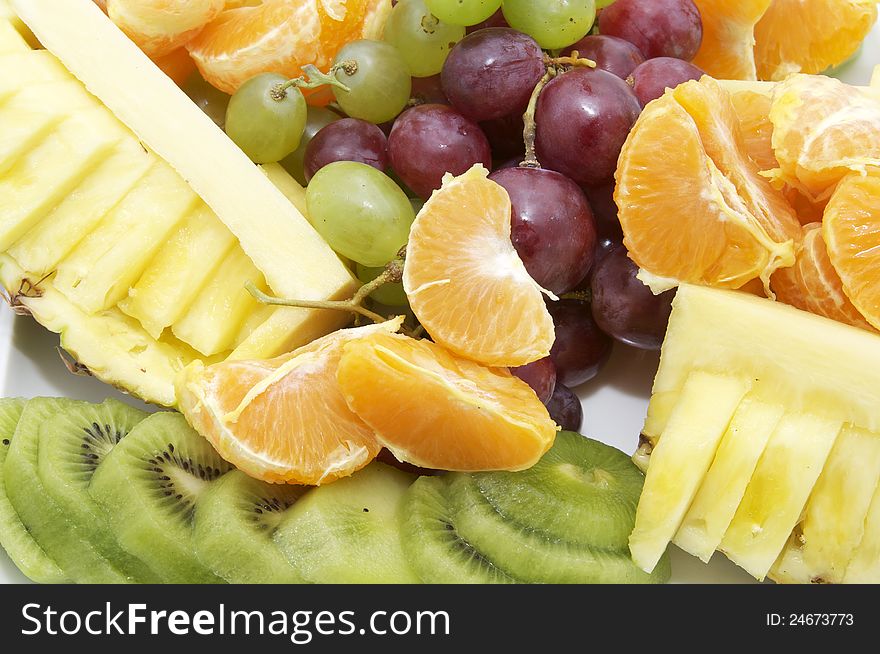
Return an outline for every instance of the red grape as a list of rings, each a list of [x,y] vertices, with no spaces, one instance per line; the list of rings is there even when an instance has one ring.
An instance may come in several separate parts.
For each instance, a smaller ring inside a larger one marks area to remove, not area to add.
[[[594,261],[596,242],[595,221],[586,197],[576,184],[559,173],[543,169],[516,167],[496,171],[489,177],[508,191],[512,204],[511,239],[528,272],[539,285],[556,294],[563,294],[573,289],[587,274]]]
[[[540,400],[545,404],[550,400],[555,388],[557,374],[555,365],[550,357],[546,357],[526,365],[510,369],[510,372],[525,382],[533,389]]]
[[[412,78],[412,85],[411,96],[416,104],[450,104],[442,88],[442,83],[440,74],[419,78]]]
[[[524,125],[522,114],[514,114],[504,117],[479,123],[489,141],[495,160],[504,160],[516,157],[522,158],[525,150],[523,136]]]
[[[491,169],[491,152],[488,140],[478,125],[463,116],[449,106],[437,104],[425,104],[408,109],[396,119],[388,139],[388,150],[392,167],[404,183],[421,198],[427,199],[435,189],[440,188],[443,175],[448,172],[457,175],[462,174],[478,163],[482,163],[487,169]]]
[[[477,122],[489,120],[523,112],[536,85],[545,73],[542,50],[531,37],[510,28],[489,28],[472,33],[457,43],[449,53],[441,73],[443,88],[451,103],[464,115]]]
[[[691,0],[616,0],[613,4],[602,11],[599,17],[599,28],[601,33],[621,38],[635,44],[647,59],[663,56],[673,57],[689,61],[696,55],[702,41],[702,21],[700,11]]]
[[[688,62],[668,57],[658,57],[647,61],[635,68],[627,82],[632,85],[634,92],[643,107],[653,100],[662,96],[667,88],[674,88],[680,84],[692,80],[699,80],[705,73],[700,68]]]
[[[598,239],[611,239],[622,242],[623,234],[618,217],[618,210],[613,195],[615,186],[613,182],[598,186],[586,186],[582,189],[588,200],[596,221]]]
[[[551,399],[546,404],[550,416],[563,430],[577,432],[581,429],[583,421],[583,408],[580,400],[573,391],[561,383],[556,383]]]
[[[589,303],[568,299],[548,303],[548,310],[553,318],[556,331],[556,339],[550,354],[557,368],[557,382],[572,387],[583,383],[595,377],[610,357],[613,339],[600,330],[593,318]]]
[[[639,102],[629,85],[618,77],[606,71],[580,68],[557,76],[544,87],[538,100],[535,119],[537,124],[536,149],[538,158],[545,167],[558,171],[582,185],[598,185],[611,182],[621,149],[641,110]]]
[[[469,34],[483,29],[495,27],[510,27],[503,15],[503,11],[499,8],[493,15],[483,22],[466,28],[466,33]]]
[[[645,57],[637,47],[628,41],[609,35],[588,35],[562,52],[562,56],[569,56],[573,51],[577,51],[580,57],[594,60],[598,68],[609,72],[623,79],[627,78],[638,65],[645,61]]]
[[[619,246],[598,261],[592,275],[591,285],[593,317],[600,328],[621,342],[643,349],[659,350],[665,334],[675,291],[671,290],[655,296],[650,289],[637,279],[638,267],[628,256],[624,247]]]
[[[378,126],[362,120],[351,118],[346,118],[332,123],[321,129],[309,143],[306,149],[304,164],[305,176],[308,181],[320,168],[337,161],[354,161],[364,163],[384,172],[388,165],[387,142],[385,135]]]

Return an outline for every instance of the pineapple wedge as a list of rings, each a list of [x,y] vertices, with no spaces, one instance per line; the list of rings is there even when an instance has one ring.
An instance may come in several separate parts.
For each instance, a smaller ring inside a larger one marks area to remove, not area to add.
[[[880,487],[879,485],[874,494],[864,526],[864,534],[855,553],[846,570],[843,581],[845,583],[869,583],[876,584],[880,583]]]
[[[22,35],[18,32],[10,21],[3,19],[3,15],[0,11],[0,54],[4,54],[30,50],[30,47]]]

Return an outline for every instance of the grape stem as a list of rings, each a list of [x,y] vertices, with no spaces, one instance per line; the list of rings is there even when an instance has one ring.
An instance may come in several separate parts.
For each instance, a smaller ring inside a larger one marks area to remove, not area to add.
[[[347,92],[351,90],[335,77],[336,66],[332,67],[329,73],[324,73],[311,63],[303,67],[304,75],[273,86],[270,92],[271,98],[279,102],[285,99],[287,90],[292,87],[308,89],[316,88],[320,86],[329,85],[338,87]]]
[[[535,116],[537,101],[542,90],[546,85],[557,73],[556,69],[552,66],[548,66],[545,74],[537,84],[534,89],[531,96],[526,110],[523,116],[524,125],[523,136],[525,147],[525,157],[520,166],[526,168],[540,168],[541,165],[536,156],[535,149],[536,128],[537,128]]]
[[[580,57],[580,53],[576,50],[568,56],[560,57],[545,57],[545,65],[562,66],[576,67],[595,68],[597,64],[594,60]]]

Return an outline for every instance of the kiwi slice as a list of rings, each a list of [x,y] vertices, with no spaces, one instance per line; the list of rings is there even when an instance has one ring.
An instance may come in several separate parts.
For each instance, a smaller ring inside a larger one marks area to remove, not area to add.
[[[182,415],[169,412],[161,412],[152,415],[138,424],[125,439],[113,448],[94,472],[88,491],[95,501],[106,510],[111,525],[121,546],[172,583],[223,583],[222,579],[209,570],[196,555],[193,542],[193,519],[196,502],[211,483],[230,470],[231,466],[220,457],[208,442],[190,427]]]
[[[228,582],[240,584],[261,583],[303,583],[303,578],[289,562],[272,538],[287,509],[305,492],[306,487],[280,484],[271,484],[254,479],[239,470],[232,470],[211,484],[198,500],[195,513],[194,540],[196,553],[203,563]]]
[[[375,462],[351,477],[309,491],[286,512],[275,534],[275,541],[293,565],[308,582],[319,583],[417,583],[418,579],[408,565],[400,544],[400,514],[403,497],[414,476],[386,465]]]
[[[514,583],[518,581],[508,571],[476,549],[458,533],[448,494],[450,482],[457,475],[449,475],[442,477],[420,477],[407,491],[404,501],[401,540],[404,553],[416,573],[423,582],[435,584],[459,584]]]
[[[82,533],[88,534],[90,542],[99,553],[132,580],[141,583],[158,583],[163,580],[145,564],[125,551],[118,543],[108,523],[106,515],[90,496],[88,487],[95,470],[114,447],[139,423],[147,417],[146,413],[111,398],[100,404],[79,403],[71,410],[51,416],[40,426],[39,435],[38,473],[43,486],[50,498]]]
[[[129,583],[135,580],[100,553],[91,540],[92,535],[86,526],[80,525],[54,501],[41,481],[38,470],[40,428],[55,415],[84,411],[88,403],[56,398],[35,398],[26,404],[14,434],[4,466],[4,473],[7,495],[26,528],[41,547],[72,581],[83,583]]]
[[[4,477],[4,464],[18,423],[26,403],[24,399],[0,399],[0,543],[17,567],[28,577],[37,583],[65,583],[69,581],[62,571],[33,538],[24,525],[6,495],[6,485]]]

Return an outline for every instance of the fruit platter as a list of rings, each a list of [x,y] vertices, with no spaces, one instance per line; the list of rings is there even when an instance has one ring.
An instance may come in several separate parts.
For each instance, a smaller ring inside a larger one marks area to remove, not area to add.
[[[880,67],[878,1],[865,0],[0,0],[0,583],[435,584],[880,583]]]

